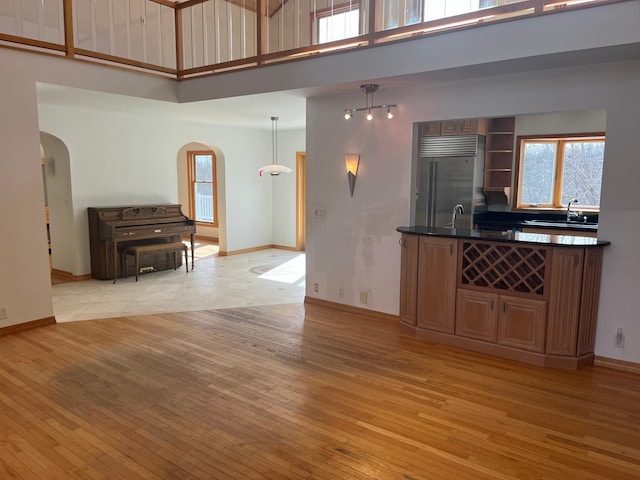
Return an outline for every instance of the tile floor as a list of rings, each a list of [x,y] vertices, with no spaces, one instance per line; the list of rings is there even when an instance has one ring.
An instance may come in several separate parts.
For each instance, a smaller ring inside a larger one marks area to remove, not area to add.
[[[140,275],[138,283],[134,276],[118,279],[115,285],[111,281],[89,280],[52,285],[54,314],[58,322],[147,314],[286,303],[300,303],[304,301],[305,289],[305,252],[295,252],[277,249],[268,249],[250,253],[227,256],[217,256],[218,245],[196,243],[195,254],[195,269],[187,274],[184,265],[177,270],[167,270]]]

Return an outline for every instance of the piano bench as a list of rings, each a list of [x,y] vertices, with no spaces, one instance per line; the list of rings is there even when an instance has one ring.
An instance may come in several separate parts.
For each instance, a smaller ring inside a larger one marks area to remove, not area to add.
[[[177,270],[177,255],[184,251],[186,271],[189,272],[188,263],[188,246],[181,242],[175,242],[171,243],[165,243],[142,245],[134,245],[125,247],[123,251],[124,269],[125,278],[128,278],[128,269],[126,259],[127,254],[135,257],[135,267],[136,281],[138,281],[139,271],[139,260],[140,256],[155,254],[173,254],[174,270]]]

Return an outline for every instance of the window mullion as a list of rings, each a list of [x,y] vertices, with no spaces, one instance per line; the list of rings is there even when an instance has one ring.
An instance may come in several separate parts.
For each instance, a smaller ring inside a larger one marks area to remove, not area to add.
[[[554,183],[554,190],[553,207],[562,207],[562,195],[564,160],[564,152],[566,141],[560,140],[557,142],[556,153],[556,163]]]

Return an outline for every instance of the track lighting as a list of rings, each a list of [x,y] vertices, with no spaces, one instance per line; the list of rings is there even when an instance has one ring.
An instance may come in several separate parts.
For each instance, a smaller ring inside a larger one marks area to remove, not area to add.
[[[391,120],[394,116],[391,109],[397,106],[396,104],[373,105],[373,95],[377,90],[379,86],[376,84],[364,84],[360,86],[361,91],[366,94],[366,103],[365,107],[345,109],[344,112],[344,117],[346,121],[353,117],[355,112],[367,111],[366,119],[370,122],[373,118],[372,109],[387,109],[387,118]]]

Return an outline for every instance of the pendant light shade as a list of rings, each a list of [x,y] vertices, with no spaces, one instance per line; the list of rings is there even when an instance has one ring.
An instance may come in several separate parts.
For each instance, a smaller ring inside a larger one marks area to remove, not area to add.
[[[272,164],[263,167],[259,169],[259,175],[263,176],[264,173],[268,173],[272,176],[277,176],[281,173],[291,173],[292,169],[288,167],[281,165],[277,164],[277,125],[278,117],[271,117],[272,125]]]

